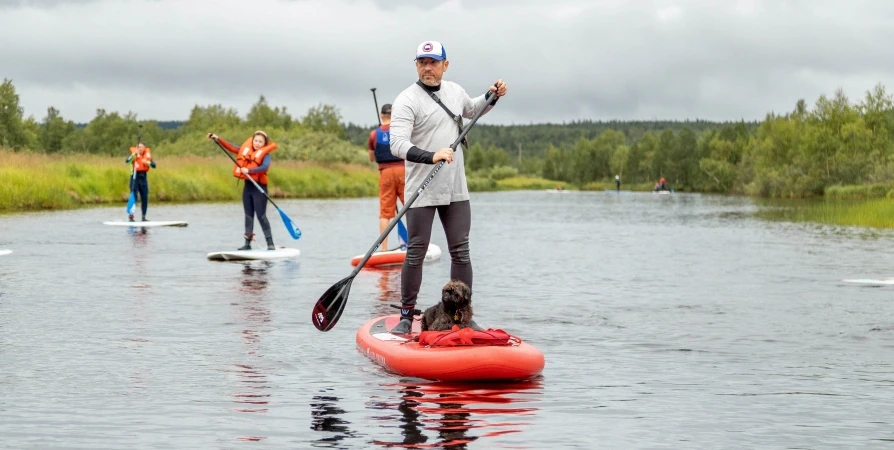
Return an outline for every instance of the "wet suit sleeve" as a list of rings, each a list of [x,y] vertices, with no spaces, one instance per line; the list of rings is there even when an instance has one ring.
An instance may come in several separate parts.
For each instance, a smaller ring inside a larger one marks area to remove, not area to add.
[[[433,164],[433,160],[434,152],[431,152],[420,149],[416,146],[412,146],[406,153],[406,160],[411,162],[429,164]]]
[[[264,158],[261,165],[257,168],[249,169],[249,173],[253,173],[265,171],[269,169],[272,160],[270,154],[267,154]]]

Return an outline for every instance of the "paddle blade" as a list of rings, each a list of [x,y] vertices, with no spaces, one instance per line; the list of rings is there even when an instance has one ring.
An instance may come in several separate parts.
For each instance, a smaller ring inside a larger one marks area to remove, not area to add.
[[[408,244],[408,232],[402,221],[399,221],[397,226],[398,230],[398,238],[401,248],[406,248]]]
[[[136,198],[135,193],[131,191],[128,202],[127,207],[127,214],[131,215],[135,214]]]
[[[277,208],[283,222],[288,232],[292,237],[295,241],[301,237],[301,232],[298,228],[283,211]]]
[[[324,332],[332,329],[339,319],[343,311],[347,301],[353,277],[353,275],[343,279],[329,288],[318,301],[315,305],[312,314],[312,322],[317,329]]]

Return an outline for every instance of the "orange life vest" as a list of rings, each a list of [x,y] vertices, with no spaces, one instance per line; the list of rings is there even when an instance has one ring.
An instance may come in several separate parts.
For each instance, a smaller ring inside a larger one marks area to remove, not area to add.
[[[145,147],[143,151],[142,156],[135,156],[133,161],[135,168],[137,172],[148,172],[150,168],[151,156],[151,151],[149,147]],[[137,153],[137,147],[130,147],[130,151],[133,156]]]
[[[237,178],[246,179],[246,175],[248,175],[257,182],[264,185],[268,184],[267,171],[263,171],[246,174],[243,174],[240,169],[243,167],[250,169],[260,167],[266,155],[276,150],[278,146],[273,142],[269,142],[263,147],[257,150],[253,149],[253,136],[246,140],[237,153],[237,163],[232,174]]]

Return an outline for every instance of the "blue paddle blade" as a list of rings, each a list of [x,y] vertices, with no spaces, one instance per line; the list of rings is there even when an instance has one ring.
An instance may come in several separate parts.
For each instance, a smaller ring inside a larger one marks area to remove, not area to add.
[[[135,193],[131,192],[128,202],[127,207],[127,212],[130,216],[131,215],[135,214],[135,210],[136,202]]]
[[[294,240],[298,240],[301,236],[301,232],[298,228],[283,211],[277,208],[278,211],[287,230]]]
[[[403,249],[407,247],[408,239],[408,232],[402,221],[398,221],[398,226],[397,224],[398,232],[398,237],[400,245]]]

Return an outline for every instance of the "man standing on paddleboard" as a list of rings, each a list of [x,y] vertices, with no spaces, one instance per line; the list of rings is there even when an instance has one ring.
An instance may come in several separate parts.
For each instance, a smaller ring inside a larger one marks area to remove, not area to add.
[[[508,86],[500,79],[485,94],[472,99],[459,84],[441,80],[449,65],[443,45],[436,41],[426,41],[417,46],[415,64],[419,80],[399,94],[393,105],[390,132],[392,154],[405,160],[406,175],[405,186],[419,186],[431,171],[430,165],[443,161],[447,162],[406,213],[409,238],[407,255],[402,268],[401,287],[401,321],[390,331],[395,334],[409,333],[422,278],[423,262],[429,244],[434,216],[437,212],[445,232],[451,257],[451,279],[463,281],[471,288],[473,276],[469,250],[469,235],[471,224],[470,198],[465,175],[463,150],[468,147],[464,139],[455,152],[448,146],[458,138],[462,127],[462,118],[470,118],[487,105],[486,101],[490,95],[505,96]]]
[[[369,156],[371,162],[377,162],[380,176],[379,181],[380,221],[380,235],[387,228],[391,220],[396,216],[397,206],[396,202],[398,198],[404,204],[405,176],[404,160],[391,154],[390,145],[390,129],[392,104],[384,104],[381,109],[380,115],[381,125],[375,129],[371,131],[368,142]],[[382,251],[388,251],[388,240],[387,235],[380,246]]]

